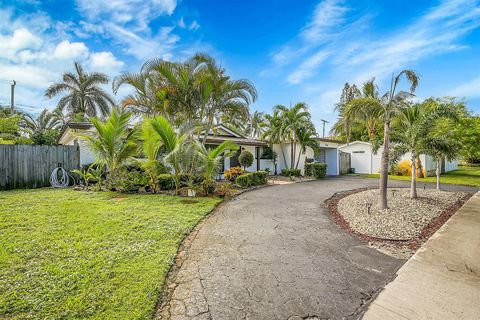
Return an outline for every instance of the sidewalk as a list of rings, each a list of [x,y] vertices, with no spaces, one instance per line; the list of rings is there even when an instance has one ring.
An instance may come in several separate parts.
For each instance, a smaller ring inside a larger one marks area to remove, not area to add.
[[[397,273],[397,277],[389,284],[384,289],[370,306],[362,319],[371,320],[402,319],[480,319],[480,192],[476,193],[441,229],[437,231]]]

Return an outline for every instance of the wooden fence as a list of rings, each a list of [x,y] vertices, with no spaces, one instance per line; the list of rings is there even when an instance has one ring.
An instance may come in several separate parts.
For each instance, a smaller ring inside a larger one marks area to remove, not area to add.
[[[66,146],[62,145],[58,146],[30,145],[0,145],[0,190],[23,188],[34,188],[50,186],[49,178],[52,172],[56,167],[60,166],[69,172],[74,169],[78,169],[80,164],[80,151],[78,145],[72,146]]]

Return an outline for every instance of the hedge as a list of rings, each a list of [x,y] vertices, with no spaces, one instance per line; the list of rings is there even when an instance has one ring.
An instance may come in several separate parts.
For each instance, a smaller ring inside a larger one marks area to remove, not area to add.
[[[236,178],[236,184],[241,187],[243,188],[247,188],[253,186],[263,185],[267,183],[268,175],[269,174],[265,171],[258,171],[254,172],[248,173],[243,174]]]
[[[301,175],[301,170],[299,169],[294,169],[286,168],[281,170],[281,174],[282,176],[291,177],[300,177]]]
[[[305,166],[305,175],[314,177],[318,179],[325,177],[327,168],[327,164],[323,163],[306,163]]]

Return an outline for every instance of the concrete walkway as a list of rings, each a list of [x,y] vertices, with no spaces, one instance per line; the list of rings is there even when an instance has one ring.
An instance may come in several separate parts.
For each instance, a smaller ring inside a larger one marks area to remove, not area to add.
[[[474,196],[439,230],[433,235],[411,259],[399,270],[396,279],[387,286],[370,306],[363,319],[372,320],[401,319],[480,319],[480,192]]]

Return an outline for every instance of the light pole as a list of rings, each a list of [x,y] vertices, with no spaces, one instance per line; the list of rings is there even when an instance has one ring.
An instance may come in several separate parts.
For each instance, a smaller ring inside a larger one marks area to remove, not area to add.
[[[11,89],[11,112],[13,115],[14,111],[14,101],[15,89],[16,81],[14,80],[12,80]]]
[[[323,139],[325,136],[325,124],[328,123],[329,123],[329,122],[323,119],[320,120],[323,122]]]

